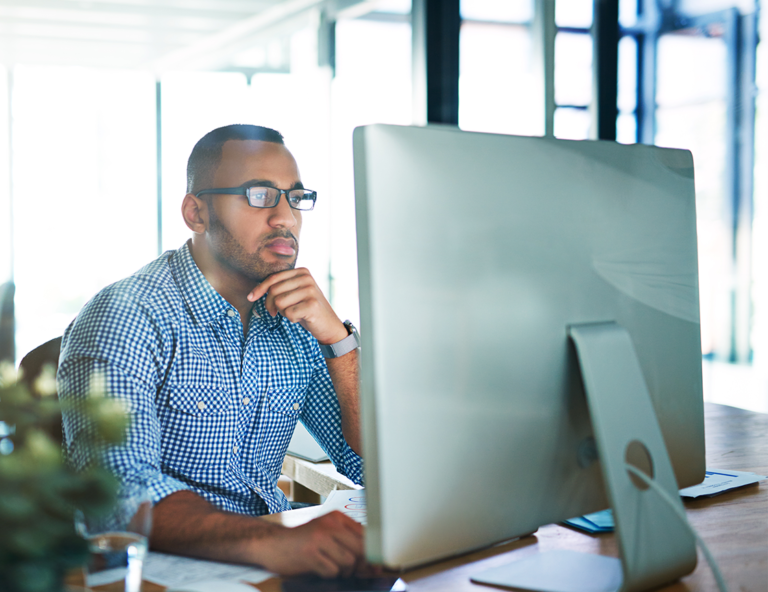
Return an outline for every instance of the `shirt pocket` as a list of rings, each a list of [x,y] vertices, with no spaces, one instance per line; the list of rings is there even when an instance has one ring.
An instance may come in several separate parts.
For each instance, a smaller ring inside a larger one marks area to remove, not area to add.
[[[211,467],[217,467],[214,471],[220,471],[227,466],[235,440],[236,428],[236,419],[235,406],[229,392],[222,388],[208,384],[179,384],[170,386],[168,400],[168,412],[163,422],[162,446],[164,471],[169,470],[171,474],[178,474],[193,478],[201,477],[209,480]]]
[[[208,384],[184,384],[171,386],[169,396],[169,406],[173,409],[189,415],[198,416],[211,416],[224,414],[235,411],[234,404],[229,395],[228,391],[221,387]]]
[[[298,418],[301,413],[304,403],[306,391],[306,387],[302,388],[282,388],[280,389],[272,388],[267,391],[267,403],[270,411],[276,414],[287,417]]]

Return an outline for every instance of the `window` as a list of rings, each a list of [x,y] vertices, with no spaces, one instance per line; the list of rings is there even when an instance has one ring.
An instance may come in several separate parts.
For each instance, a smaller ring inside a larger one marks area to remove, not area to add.
[[[359,321],[352,145],[352,133],[355,126],[376,123],[410,125],[412,121],[411,62],[411,26],[407,14],[401,18],[372,15],[368,18],[340,20],[336,26],[336,75],[331,85],[332,174],[331,189],[333,196],[330,225],[331,229],[331,296],[333,305],[340,315],[348,316],[353,322]]]
[[[591,0],[573,0],[569,2],[555,2],[555,17],[557,32],[555,39],[555,94],[554,133],[557,138],[579,140],[590,138],[591,122],[589,107],[592,97],[592,37],[590,33],[593,17]]]
[[[459,125],[463,130],[524,135],[543,135],[543,121],[540,93],[533,91],[541,85],[530,27],[533,16],[533,6],[531,0],[520,0],[516,2],[497,2],[474,0],[465,0],[461,3],[462,19],[460,38]]]
[[[731,330],[730,301],[732,287],[728,281],[732,274],[732,246],[731,221],[727,211],[729,201],[725,186],[726,140],[726,47],[721,37],[702,37],[690,31],[676,31],[661,36],[658,42],[657,105],[656,112],[656,144],[661,146],[687,148],[693,152],[696,174],[697,216],[699,240],[699,279],[703,353],[714,353],[720,344],[729,343]]]
[[[49,339],[61,334],[86,301],[104,286],[134,272],[156,255],[156,228],[155,111],[154,81],[148,73],[77,68],[17,66],[14,70],[13,104],[13,154],[14,260],[17,358]]]

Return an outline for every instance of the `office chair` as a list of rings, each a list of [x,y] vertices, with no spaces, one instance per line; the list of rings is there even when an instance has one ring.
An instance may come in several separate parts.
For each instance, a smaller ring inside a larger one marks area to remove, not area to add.
[[[54,369],[58,368],[59,357],[62,337],[57,337],[48,341],[29,352],[21,361],[19,367],[23,372],[22,381],[33,395],[39,396],[34,387],[34,383],[41,373],[46,364],[52,365]],[[60,415],[58,419],[45,426],[41,426],[51,437],[56,443],[61,444],[63,440],[61,417]]]

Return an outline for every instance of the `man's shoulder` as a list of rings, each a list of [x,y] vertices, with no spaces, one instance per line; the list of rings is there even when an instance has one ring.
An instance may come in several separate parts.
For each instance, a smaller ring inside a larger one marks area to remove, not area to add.
[[[168,251],[133,274],[103,288],[84,306],[79,316],[101,315],[119,308],[124,319],[136,314],[149,313],[168,314],[182,302],[178,286],[175,282],[170,262],[176,251]]]
[[[62,347],[61,365],[65,366],[70,357],[84,356],[110,360],[128,367],[138,367],[141,356],[138,352],[159,352],[174,330],[182,303],[178,288],[175,284],[171,262],[174,252],[169,251],[137,272],[102,289],[86,304],[65,332]]]
[[[146,265],[133,274],[108,286],[98,293],[97,297],[107,298],[128,299],[138,302],[150,303],[154,301],[162,301],[174,292],[179,291],[174,279],[170,263],[171,258],[175,252],[170,250],[160,257]]]

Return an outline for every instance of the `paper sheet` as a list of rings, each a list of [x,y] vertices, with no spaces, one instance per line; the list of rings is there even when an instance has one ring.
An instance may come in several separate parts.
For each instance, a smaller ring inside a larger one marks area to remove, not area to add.
[[[603,511],[598,512],[567,520],[564,521],[565,523],[590,533],[607,532],[611,532],[614,528],[613,514],[611,508]]]
[[[715,469],[706,471],[705,479],[701,484],[693,486],[680,490],[680,496],[687,498],[696,498],[717,495],[726,491],[747,485],[753,484],[768,478],[768,477],[749,472]]]
[[[149,552],[145,558],[143,569],[143,579],[169,588],[199,581],[217,579],[247,582],[257,584],[274,576],[274,574],[261,569],[250,566],[215,562],[168,554],[153,552]]]
[[[706,471],[704,481],[700,484],[679,490],[682,498],[692,498],[705,497],[717,495],[726,491],[762,481],[768,477],[749,472],[715,469]],[[570,519],[563,522],[590,533],[609,532],[614,529],[613,515],[611,509]]]
[[[366,503],[365,490],[337,490],[330,493],[323,505],[323,514],[336,510],[340,511],[365,526],[367,522],[367,508]]]

